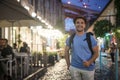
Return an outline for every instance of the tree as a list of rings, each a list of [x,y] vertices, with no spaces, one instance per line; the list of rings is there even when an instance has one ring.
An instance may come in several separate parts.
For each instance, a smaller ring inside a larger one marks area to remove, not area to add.
[[[111,31],[112,27],[112,23],[108,20],[104,19],[104,20],[97,21],[95,25],[94,26],[94,31],[96,36],[99,37],[104,37],[105,35],[105,33],[107,33]]]
[[[68,36],[68,34],[64,34],[64,36],[63,37],[59,39],[59,44],[60,48],[64,48],[65,46],[65,42]]]
[[[118,27],[114,29],[115,36],[117,40],[118,44],[118,47],[120,47],[120,27]]]
[[[116,26],[119,26],[120,28],[120,0],[115,0],[114,2],[116,13]]]

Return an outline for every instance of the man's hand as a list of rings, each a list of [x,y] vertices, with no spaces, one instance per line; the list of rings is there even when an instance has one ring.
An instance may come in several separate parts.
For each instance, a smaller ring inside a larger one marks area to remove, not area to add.
[[[90,62],[89,61],[85,61],[84,63],[83,61],[83,65],[86,67],[89,67],[90,66]]]

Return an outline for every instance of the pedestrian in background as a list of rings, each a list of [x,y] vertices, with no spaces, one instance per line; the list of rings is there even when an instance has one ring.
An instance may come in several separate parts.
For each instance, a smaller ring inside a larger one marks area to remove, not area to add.
[[[30,52],[30,49],[27,43],[25,42],[23,42],[23,46],[21,47],[20,48],[20,52],[24,52],[28,54],[29,56]]]
[[[10,55],[11,55],[13,60],[14,56],[14,53],[11,46],[8,44],[8,40],[7,39],[3,39],[3,48],[1,52],[2,52],[1,55],[2,56],[5,58],[9,56]]]
[[[15,43],[13,43],[13,51],[14,53],[18,52],[17,44]]]
[[[110,46],[110,54],[112,63],[114,64],[115,60],[114,61],[114,56],[116,49],[116,47],[114,43],[111,43]]]
[[[98,56],[98,48],[96,39],[92,36],[90,36],[91,42],[92,40],[91,44],[92,42],[92,47],[94,54],[92,55],[90,50],[89,48],[86,40],[84,40],[86,37],[86,32],[84,31],[86,26],[86,19],[82,17],[76,17],[73,21],[76,29],[76,33],[74,37],[72,47],[69,42],[70,38],[70,37],[66,39],[65,55],[66,63],[67,63],[67,67],[70,71],[72,79],[73,80],[94,80],[95,65],[94,62]],[[72,49],[71,60],[70,62],[70,58],[69,51],[71,49]]]
[[[12,59],[14,59],[14,54],[12,48],[8,43],[8,40],[6,39],[1,39],[2,41],[2,48],[0,48],[1,56],[3,58],[8,58],[8,57]],[[0,64],[0,69],[1,67],[0,72],[2,72],[2,74],[0,74],[0,78],[2,78],[0,80],[2,80],[3,77],[3,80],[12,80],[12,76],[9,75],[7,69],[7,61],[1,61]]]

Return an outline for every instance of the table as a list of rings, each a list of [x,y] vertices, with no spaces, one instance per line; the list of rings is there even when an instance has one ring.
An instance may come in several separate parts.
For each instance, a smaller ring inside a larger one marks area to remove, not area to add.
[[[0,57],[0,61],[7,61],[7,71],[9,69],[10,70],[10,76],[12,76],[12,60],[11,57],[7,57],[7,58]],[[9,67],[8,67],[8,64],[9,64]],[[10,63],[10,64],[9,63]],[[6,65],[6,64],[5,65]],[[6,66],[5,67],[6,67]]]
[[[29,65],[29,61],[28,57],[29,57],[27,53],[22,53],[24,52],[20,53],[16,53],[16,58],[20,58],[21,62],[20,60],[21,64],[21,78],[23,78],[23,70],[24,72],[24,76],[26,74],[28,74]],[[25,63],[24,66],[24,70],[23,69],[23,59]]]
[[[11,59],[9,58],[0,58],[0,61],[5,61]]]

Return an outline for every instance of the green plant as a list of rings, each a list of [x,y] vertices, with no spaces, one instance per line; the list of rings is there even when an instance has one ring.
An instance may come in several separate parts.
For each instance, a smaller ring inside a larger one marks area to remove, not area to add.
[[[120,0],[116,0],[114,1],[116,12],[116,25],[120,27]]]
[[[115,36],[117,40],[118,46],[119,48],[120,46],[120,41],[119,43],[120,39],[120,27],[118,27],[114,29]]]
[[[53,56],[57,54],[57,51],[53,51],[51,52],[47,52],[48,55],[53,55]]]
[[[107,33],[111,31],[112,27],[113,27],[111,22],[108,20],[104,19],[104,20],[97,21],[95,25],[94,26],[94,31],[96,36],[99,37],[104,37],[105,35],[105,33]]]
[[[64,48],[66,39],[68,36],[68,34],[64,34],[64,36],[58,40],[60,44],[59,43],[60,48]]]

